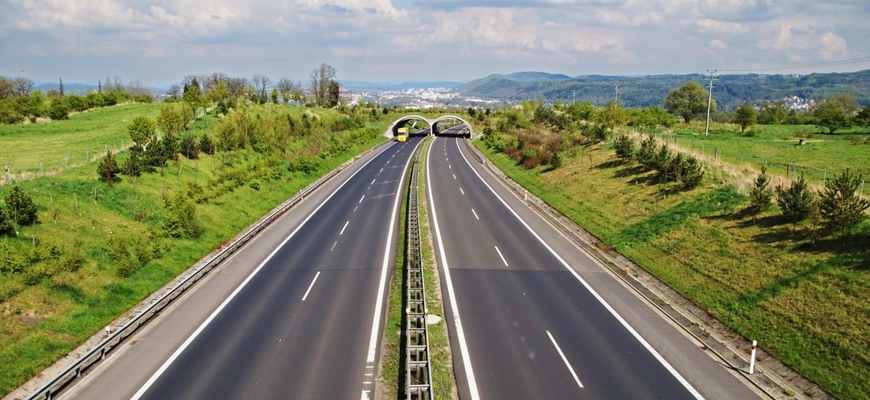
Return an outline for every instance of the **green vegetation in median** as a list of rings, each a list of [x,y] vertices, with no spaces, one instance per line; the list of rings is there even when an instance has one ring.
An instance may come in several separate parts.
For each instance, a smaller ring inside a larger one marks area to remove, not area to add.
[[[777,153],[782,147],[805,149],[796,143],[778,144],[793,133],[781,133],[780,139],[764,139],[764,133],[751,136],[716,132],[723,127],[716,125],[708,137],[678,132],[676,145],[684,148],[715,141],[735,150],[734,156],[723,157],[720,163],[703,163],[708,176],[696,187],[687,190],[661,180],[658,173],[618,158],[608,144],[582,128],[559,130],[544,122],[532,123],[532,110],[512,110],[489,121],[489,136],[475,142],[490,160],[516,181],[747,338],[756,339],[764,349],[840,398],[867,399],[866,377],[870,375],[870,362],[866,350],[870,345],[870,281],[867,268],[870,263],[870,223],[865,219],[844,233],[808,218],[794,225],[785,220],[777,206],[752,209],[748,196],[738,189],[722,169],[739,160],[738,149],[747,149],[742,154],[763,156]],[[834,137],[816,143],[811,156],[799,156],[804,163],[818,163],[829,171],[828,180],[848,169],[866,171],[869,167],[864,144]],[[558,166],[547,164],[531,167],[525,162],[523,146],[559,142],[558,151],[565,155]],[[754,127],[755,132],[776,132],[783,127]],[[748,174],[753,180],[759,172],[751,169]]]
[[[212,132],[221,130],[230,136],[240,132],[226,125],[233,118],[208,116],[194,123],[181,136],[211,137],[220,150],[211,155],[204,151],[192,160],[180,155],[137,176],[119,174],[120,181],[111,186],[99,179],[97,172],[98,156],[94,156],[91,163],[54,174],[17,182],[37,206],[39,223],[20,227],[20,235],[0,235],[0,361],[0,393],[5,394],[64,355],[208,253],[218,247],[280,203],[343,162],[381,142],[387,122],[359,110],[326,110],[264,105],[234,112],[249,114],[251,134],[241,145],[231,146]],[[46,126],[33,124],[15,127],[36,129],[0,137],[0,148],[7,148],[5,140],[37,139]],[[120,118],[103,132],[110,137],[124,131],[129,123]],[[126,150],[114,155],[121,166],[128,162],[131,152]],[[0,186],[0,198],[5,198],[12,188],[11,184]],[[296,130],[280,130],[290,122],[299,124]],[[78,131],[75,117],[69,121],[71,131]],[[156,113],[157,109],[147,109],[145,114]]]
[[[403,274],[407,249],[405,243],[397,244],[396,263],[391,282],[388,310],[388,317],[384,332],[385,339],[383,349],[380,377],[380,398],[404,398],[405,373],[401,359],[404,355],[403,316],[405,307],[404,290],[405,278]],[[422,146],[418,170],[418,187],[411,189],[417,191],[420,219],[422,263],[426,285],[424,289],[428,312],[443,318],[444,314],[439,283],[429,235],[426,202],[426,191],[423,183],[425,179],[425,153],[431,141],[427,141]],[[452,368],[452,362],[446,324],[442,321],[428,326],[429,334],[431,384],[436,398],[456,398],[455,385]],[[405,232],[406,219],[401,220],[400,232]],[[407,215],[407,202],[403,202],[402,215]]]

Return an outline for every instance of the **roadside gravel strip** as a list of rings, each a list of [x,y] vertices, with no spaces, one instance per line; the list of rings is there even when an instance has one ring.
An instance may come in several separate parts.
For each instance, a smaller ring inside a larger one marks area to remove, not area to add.
[[[528,206],[558,229],[569,239],[661,312],[690,337],[701,344],[701,349],[728,368],[739,374],[749,384],[772,399],[834,399],[834,397],[763,350],[758,348],[754,374],[750,375],[748,369],[752,341],[746,339],[631,261],[615,251],[609,249],[595,237],[573,221],[524,188],[486,160],[477,148],[466,141],[467,146],[479,163],[483,163],[488,170],[519,197],[524,199]]]

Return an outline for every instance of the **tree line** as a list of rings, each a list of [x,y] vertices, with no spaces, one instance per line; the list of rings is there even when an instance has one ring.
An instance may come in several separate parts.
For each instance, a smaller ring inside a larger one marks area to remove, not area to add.
[[[49,118],[53,120],[66,120],[72,112],[80,112],[93,108],[110,106],[131,101],[147,103],[152,101],[152,94],[136,81],[125,83],[118,77],[112,78],[106,78],[105,83],[100,81],[97,88],[86,95],[72,94],[65,93],[62,77],[59,81],[58,89],[43,93],[40,89],[35,89],[33,81],[25,77],[9,78],[0,76],[0,124],[14,124],[26,121],[35,122],[40,118]]]

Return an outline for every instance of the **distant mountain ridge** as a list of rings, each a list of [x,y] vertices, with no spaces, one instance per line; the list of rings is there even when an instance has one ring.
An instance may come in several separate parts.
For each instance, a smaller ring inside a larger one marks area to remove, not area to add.
[[[547,102],[578,102],[589,101],[597,105],[604,105],[617,98],[617,86],[620,105],[631,107],[661,106],[663,100],[669,91],[690,81],[696,81],[706,87],[710,81],[700,74],[629,76],[588,75],[572,77],[565,75],[536,72],[523,72],[509,75],[495,74],[463,84],[456,89],[465,96],[497,99],[510,102],[517,102],[526,99],[542,99]],[[713,96],[720,110],[735,110],[741,103],[759,104],[765,101],[776,101],[795,96],[802,99],[821,100],[837,93],[852,92],[862,106],[870,105],[870,70],[844,73],[815,73],[804,75],[764,75],[756,74],[722,75],[714,82]]]

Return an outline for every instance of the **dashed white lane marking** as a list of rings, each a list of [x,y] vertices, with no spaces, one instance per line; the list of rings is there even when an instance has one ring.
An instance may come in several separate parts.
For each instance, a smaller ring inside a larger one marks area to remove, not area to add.
[[[358,204],[362,204],[360,203],[364,200],[365,196],[364,194],[359,201]]]
[[[480,219],[473,208],[471,210],[477,220],[479,220]]]
[[[496,251],[506,267],[508,267],[509,266],[506,260],[502,254],[497,246],[494,246]]]
[[[338,235],[342,236],[349,223],[349,220],[347,221],[346,222],[341,230],[340,234]]]
[[[464,191],[461,187],[459,188],[462,194],[465,195]]]
[[[335,241],[330,250],[331,251],[333,251],[337,244],[337,241]]]
[[[592,287],[588,282],[584,279],[535,231],[530,227],[484,179],[460,150],[460,154],[465,162],[479,179],[493,194],[520,222],[562,265],[569,272],[597,299],[614,318],[652,354],[696,399],[704,399],[704,397],[654,348],[596,291]],[[430,193],[430,204],[433,204]],[[456,142],[457,150],[460,142]],[[434,219],[434,205],[433,208],[433,221]],[[452,298],[451,302],[456,302]]]
[[[583,384],[582,384],[573,368],[562,351],[560,347],[550,332],[546,330],[546,332],[566,366],[570,372],[576,382],[580,388],[584,388]]]
[[[455,174],[452,174],[453,178],[456,180],[457,179]]]
[[[370,185],[373,185],[376,181],[376,179],[373,179]]]
[[[304,295],[302,299],[302,301],[305,301],[310,292],[314,285],[320,274],[320,271],[318,271],[308,288]]]

